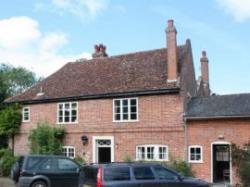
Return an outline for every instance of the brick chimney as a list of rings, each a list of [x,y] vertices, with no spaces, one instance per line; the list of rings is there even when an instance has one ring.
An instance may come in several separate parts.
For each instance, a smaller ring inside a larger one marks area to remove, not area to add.
[[[106,46],[102,45],[104,44],[98,44],[100,45],[95,45],[94,47],[95,51],[92,55],[93,58],[98,58],[107,57],[108,56],[106,52]]]
[[[207,57],[206,51],[202,51],[202,55],[200,59],[201,67],[201,79],[203,86],[205,96],[209,96],[210,94],[209,79],[209,70],[208,63],[209,61]]]
[[[168,77],[167,81],[170,82],[176,82],[177,80],[177,45],[176,34],[177,36],[177,31],[174,25],[174,21],[172,20],[168,20],[168,26],[166,30],[167,40],[167,44],[168,52],[167,56],[168,64],[168,72],[167,70]]]

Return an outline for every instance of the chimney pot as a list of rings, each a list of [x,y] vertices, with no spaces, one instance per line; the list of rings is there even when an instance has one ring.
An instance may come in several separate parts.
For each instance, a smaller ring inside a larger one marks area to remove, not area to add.
[[[168,27],[173,27],[174,23],[174,20],[170,19],[169,21],[168,19]]]
[[[106,46],[102,44],[97,45],[97,43],[94,47],[95,51],[92,55],[93,58],[97,58],[106,57],[108,56],[106,52]]]

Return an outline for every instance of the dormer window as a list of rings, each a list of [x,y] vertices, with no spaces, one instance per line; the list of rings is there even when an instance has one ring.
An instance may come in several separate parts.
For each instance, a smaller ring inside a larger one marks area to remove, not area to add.
[[[30,120],[30,108],[28,107],[24,107],[22,110],[22,121],[25,122],[29,122]]]

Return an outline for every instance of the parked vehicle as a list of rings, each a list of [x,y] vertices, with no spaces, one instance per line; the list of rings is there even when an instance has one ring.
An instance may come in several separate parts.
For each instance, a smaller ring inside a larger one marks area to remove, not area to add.
[[[35,155],[27,155],[29,156],[24,156],[19,159],[13,166],[11,170],[11,175],[12,179],[16,182],[18,187],[79,187],[79,179],[81,174],[81,170],[82,166],[73,160],[69,158],[61,156]]]
[[[83,167],[83,176],[81,180],[82,187],[209,187],[210,185],[206,182],[199,179],[184,177],[180,175],[174,171],[167,168],[163,166],[158,164],[124,163],[110,163],[112,164],[90,165]]]

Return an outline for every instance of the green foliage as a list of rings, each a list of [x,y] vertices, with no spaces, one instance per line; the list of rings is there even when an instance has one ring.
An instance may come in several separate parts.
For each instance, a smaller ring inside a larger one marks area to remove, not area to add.
[[[172,162],[169,165],[170,168],[176,171],[182,175],[184,176],[188,176],[189,177],[194,176],[194,174],[191,169],[190,165],[185,161],[180,160],[176,160]]]
[[[85,158],[78,155],[75,159],[78,163],[82,165],[85,164],[86,164],[86,162]]]
[[[34,73],[22,67],[14,67],[10,65],[4,64],[0,64],[0,100],[1,103],[7,96],[12,96],[20,93],[31,86],[37,82],[37,80]]]
[[[9,149],[1,149],[0,152],[0,175],[3,176],[9,176],[10,174],[10,170],[13,164],[16,162],[17,158],[12,155],[12,151]]]
[[[19,105],[15,104],[6,108],[1,111],[0,112],[0,135],[5,135],[3,136],[11,137],[15,135],[19,130],[21,122],[21,116],[20,109]]]
[[[128,163],[130,162],[134,162],[133,161],[130,155],[126,154],[123,158],[124,163],[125,162],[129,162]]]
[[[55,154],[57,155],[62,154],[62,141],[64,134],[64,129],[60,128],[53,128],[51,124],[44,122],[42,122],[38,124],[37,128],[30,131],[29,138],[30,144],[31,154]]]
[[[235,144],[232,145],[232,153],[233,165],[236,166],[237,170],[237,174],[241,180],[242,185],[246,187],[250,187],[250,174],[249,176],[250,170],[250,140],[249,142],[245,144],[241,147]]]

